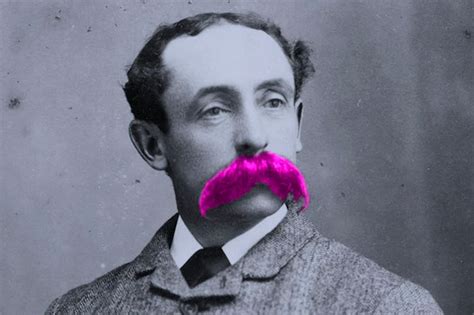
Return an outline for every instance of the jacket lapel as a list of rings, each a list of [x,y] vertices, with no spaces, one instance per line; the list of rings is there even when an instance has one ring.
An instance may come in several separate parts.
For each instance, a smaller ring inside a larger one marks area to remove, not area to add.
[[[230,297],[238,295],[242,279],[242,273],[240,268],[236,264],[226,269],[215,276],[194,288],[189,288],[179,269],[176,265],[171,255],[169,245],[172,238],[177,221],[178,216],[176,214],[162,226],[142,252],[132,263],[134,267],[136,277],[139,278],[146,275],[151,274],[151,286],[160,291],[163,291],[174,296],[178,297],[182,300],[191,300],[196,298],[215,297]]]
[[[262,279],[271,278],[277,275],[284,266],[297,254],[300,249],[312,239],[321,237],[314,227],[315,226],[296,211],[298,209],[297,205],[289,203],[288,206],[288,211],[287,215],[279,225],[252,248],[248,252],[243,259],[242,274],[244,279]]]
[[[138,257],[132,262],[137,278],[151,274],[151,286],[159,291],[163,291],[182,300],[190,300],[198,298],[224,297],[231,298],[239,294],[241,284],[243,280],[272,278],[277,275],[281,268],[287,264],[308,241],[319,235],[312,224],[296,213],[295,206],[288,204],[288,214],[278,226],[261,240],[238,262],[206,281],[191,289],[183,278],[170,253],[169,244],[174,232],[178,215],[174,216],[163,225]]]

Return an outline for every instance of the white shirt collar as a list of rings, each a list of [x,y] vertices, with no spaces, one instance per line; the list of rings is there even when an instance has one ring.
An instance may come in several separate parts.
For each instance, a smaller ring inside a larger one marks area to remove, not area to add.
[[[247,253],[247,251],[251,248],[276,227],[283,219],[286,215],[288,210],[284,202],[278,211],[262,220],[252,228],[230,240],[222,247],[222,249],[230,263],[234,264]],[[175,230],[170,251],[171,251],[171,255],[178,267],[181,268],[192,255],[202,247],[189,230],[180,216],[179,216]]]

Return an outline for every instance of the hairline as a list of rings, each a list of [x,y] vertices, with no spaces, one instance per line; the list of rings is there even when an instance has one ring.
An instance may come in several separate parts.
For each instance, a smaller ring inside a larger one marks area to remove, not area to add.
[[[163,53],[171,42],[175,39],[179,39],[183,36],[196,36],[210,28],[217,27],[224,24],[239,26],[265,33],[272,38],[280,47],[290,66],[293,77],[294,95],[295,102],[301,96],[302,88],[307,81],[314,73],[314,67],[310,59],[311,50],[303,40],[291,41],[283,35],[280,26],[270,20],[266,19],[255,13],[233,13],[229,12],[217,13],[210,12],[190,16],[176,22],[168,24],[161,24],[149,38],[127,72],[128,81],[123,88],[135,119],[147,121],[154,123],[165,133],[170,126],[163,102],[163,98],[173,77],[169,66],[165,65],[163,61]]]
[[[296,102],[299,95],[297,95],[296,90],[295,74],[291,60],[278,40],[268,33],[263,30],[253,28],[243,24],[232,23],[220,17],[220,21],[207,27],[196,35],[182,34],[174,38],[166,43],[163,48],[160,55],[163,70],[165,74],[167,85],[162,94],[162,99],[165,112],[168,106],[166,100],[167,99],[166,95],[169,90],[172,81],[176,81],[175,77],[177,72],[175,68],[171,67],[166,61],[167,50],[174,41],[185,38],[194,39],[201,35],[207,31],[217,27],[228,26],[244,28],[248,29],[252,31],[260,32],[272,39],[280,49],[280,51],[285,59],[287,61],[292,78],[292,82],[285,82],[285,84],[290,83],[291,92],[293,93],[293,102]],[[268,82],[282,80],[279,78],[274,78],[262,81],[258,86]],[[214,86],[208,86],[212,88]]]

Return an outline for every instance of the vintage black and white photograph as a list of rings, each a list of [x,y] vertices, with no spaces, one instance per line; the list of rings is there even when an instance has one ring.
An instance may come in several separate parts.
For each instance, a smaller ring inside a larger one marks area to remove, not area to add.
[[[474,38],[474,5],[472,1],[376,0],[173,0],[79,0],[0,1],[0,314],[474,314]]]

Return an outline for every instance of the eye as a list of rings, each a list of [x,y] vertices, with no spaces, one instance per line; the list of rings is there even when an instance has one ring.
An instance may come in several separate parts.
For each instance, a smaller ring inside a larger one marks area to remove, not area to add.
[[[206,117],[213,117],[218,116],[223,113],[228,111],[220,107],[213,107],[203,112],[203,116]]]
[[[269,108],[278,108],[282,107],[286,104],[283,100],[276,98],[272,98],[263,105]]]

